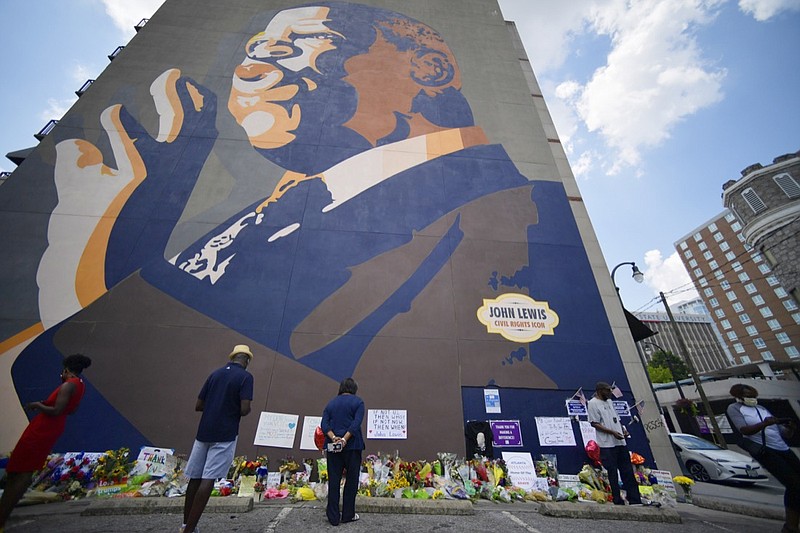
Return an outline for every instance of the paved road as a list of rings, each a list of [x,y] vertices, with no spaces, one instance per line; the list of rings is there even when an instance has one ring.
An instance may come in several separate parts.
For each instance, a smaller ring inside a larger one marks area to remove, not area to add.
[[[257,504],[253,511],[239,514],[221,513],[207,513],[201,518],[200,528],[201,532],[288,533],[325,531],[356,533],[383,531],[408,533],[427,532],[503,531],[509,533],[572,533],[576,531],[591,531],[595,533],[617,533],[636,530],[655,533],[762,532],[779,532],[782,525],[780,521],[754,518],[749,516],[710,510],[680,503],[676,508],[684,522],[680,524],[650,523],[613,520],[596,520],[548,517],[540,515],[535,504],[514,504],[502,505],[485,502],[478,503],[475,515],[465,516],[361,513],[361,520],[334,528],[326,523],[323,506],[318,502],[295,504],[287,502],[271,502],[267,504]],[[64,533],[156,532],[178,532],[181,520],[180,514],[162,514],[99,516],[80,516],[87,503],[71,502],[65,504],[53,504],[17,509],[6,529],[7,533],[39,533],[45,531]]]

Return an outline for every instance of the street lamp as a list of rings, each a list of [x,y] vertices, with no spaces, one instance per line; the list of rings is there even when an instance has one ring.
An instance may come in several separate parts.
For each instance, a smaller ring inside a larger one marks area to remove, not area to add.
[[[626,265],[631,265],[632,269],[632,278],[638,283],[642,283],[644,279],[644,275],[638,268],[634,262],[624,262],[617,265],[613,268],[611,273],[612,281],[614,284],[615,288],[619,293],[619,287],[617,287],[614,277],[616,272],[619,267]]]
[[[683,392],[680,384],[669,358],[665,357],[665,361],[673,377],[674,382],[677,388],[680,398],[684,399],[686,398]],[[643,344],[652,346],[659,350],[666,355],[667,352],[664,348],[653,342],[648,341],[644,341]]]

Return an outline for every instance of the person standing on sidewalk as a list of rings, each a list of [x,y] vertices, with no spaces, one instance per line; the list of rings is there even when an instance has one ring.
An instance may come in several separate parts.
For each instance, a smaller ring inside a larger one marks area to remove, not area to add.
[[[727,414],[731,422],[744,439],[738,444],[743,448],[785,487],[784,500],[785,520],[781,533],[798,533],[800,521],[800,460],[793,452],[785,440],[793,435],[797,426],[791,419],[779,419],[763,406],[758,405],[758,390],[751,386],[739,383],[731,386],[730,393],[737,401],[727,407]]]
[[[355,511],[355,503],[358,487],[362,455],[365,446],[361,430],[365,407],[362,399],[356,395],[359,385],[351,378],[346,378],[340,384],[338,395],[329,402],[323,412],[321,427],[326,436],[328,480],[328,500],[326,510],[327,518],[332,525],[337,526],[341,522],[350,522],[359,520],[359,515]],[[346,474],[341,513],[339,504],[341,478],[346,470]]]
[[[42,469],[54,445],[65,429],[67,416],[72,414],[77,410],[85,390],[85,385],[81,377],[81,372],[92,364],[92,359],[81,354],[73,354],[63,359],[63,369],[60,376],[62,383],[45,401],[27,403],[25,409],[39,412],[31,421],[21,436],[11,455],[6,467],[7,477],[6,486],[0,501],[0,533],[4,530],[5,524],[13,509],[23,496],[30,485],[34,471]]]
[[[195,441],[185,469],[185,475],[190,478],[187,488],[184,509],[184,525],[180,528],[181,533],[189,533],[195,531],[200,518],[206,506],[213,489],[215,480],[226,476],[234,459],[241,417],[250,413],[253,394],[253,377],[246,369],[253,357],[251,350],[247,345],[236,345],[229,356],[230,362],[225,366],[213,372],[207,379],[200,392],[194,410],[202,412]]]
[[[630,505],[642,505],[642,501],[632,468],[628,449],[626,443],[626,439],[629,435],[626,428],[622,426],[611,399],[612,395],[611,386],[605,382],[597,382],[595,395],[588,403],[588,420],[595,429],[600,453],[601,462],[608,472],[609,482],[612,491],[613,503],[617,505],[624,505],[625,501],[621,497],[619,479],[621,476],[626,492],[627,500]]]

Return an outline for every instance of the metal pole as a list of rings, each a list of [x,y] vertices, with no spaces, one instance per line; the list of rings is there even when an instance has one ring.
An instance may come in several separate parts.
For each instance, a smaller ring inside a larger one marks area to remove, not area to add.
[[[670,308],[663,292],[659,292],[661,298],[680,345],[683,357],[688,367],[693,380],[706,412],[710,417],[712,428],[712,435],[717,445],[724,449],[727,449],[727,445],[721,432],[715,415],[707,398],[699,378],[696,373],[685,342],[681,332],[676,323]]]
[[[665,361],[673,377],[673,380],[675,384],[680,397],[680,398],[685,399],[685,396],[682,390],[681,386],[674,370],[668,357],[666,358],[667,352],[664,348],[657,344],[649,341],[644,341],[644,344],[652,345],[665,354]]]

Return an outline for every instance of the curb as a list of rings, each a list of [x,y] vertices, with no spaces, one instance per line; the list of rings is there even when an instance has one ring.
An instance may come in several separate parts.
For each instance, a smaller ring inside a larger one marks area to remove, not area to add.
[[[357,497],[356,508],[360,511],[366,513],[413,514],[448,515],[475,515],[474,505],[468,500],[423,500],[388,498]]]
[[[618,520],[648,522],[681,523],[681,518],[677,511],[669,508],[616,506],[607,504],[598,504],[563,502],[538,502],[539,513],[544,516],[563,518],[594,519],[599,520]]]
[[[93,501],[81,512],[81,516],[133,515],[140,514],[182,514],[184,507],[184,497],[178,497],[172,498],[154,497],[144,498],[108,499],[101,499]],[[226,498],[210,498],[204,512],[209,513],[245,513],[251,511],[254,507],[252,498],[224,497]]]
[[[785,517],[783,508],[770,505],[756,505],[715,498],[694,495],[692,499],[694,505],[703,508],[754,517],[783,521]]]

